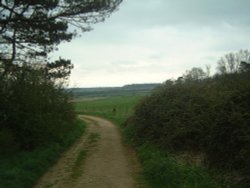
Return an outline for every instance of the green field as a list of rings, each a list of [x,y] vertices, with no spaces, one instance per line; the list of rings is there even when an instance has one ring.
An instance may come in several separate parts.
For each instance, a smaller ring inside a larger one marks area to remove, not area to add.
[[[104,117],[113,121],[118,124],[120,124],[124,122],[129,116],[133,114],[134,110],[134,108],[138,102],[144,98],[144,96],[136,95],[134,96],[124,96],[101,98],[93,98],[93,100],[86,100],[75,102],[75,108],[77,113],[82,114],[94,115]]]

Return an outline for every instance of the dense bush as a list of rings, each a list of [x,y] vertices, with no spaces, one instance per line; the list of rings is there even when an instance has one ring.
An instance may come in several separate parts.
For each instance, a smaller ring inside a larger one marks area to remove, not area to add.
[[[244,72],[221,75],[217,75],[212,78],[205,78],[192,80],[186,79],[179,79],[175,81],[170,80],[154,91],[152,95],[148,97],[137,106],[135,113],[128,123],[135,131],[134,135],[136,140],[139,145],[146,141],[154,144],[168,151],[176,152],[191,151],[204,153],[206,157],[206,163],[210,166],[217,167],[229,171],[238,171],[246,181],[250,174],[250,116],[250,73],[246,71]]]
[[[1,102],[0,111],[0,135],[1,145],[0,152],[10,151],[14,151],[18,149],[25,150],[32,150],[39,146],[41,146],[53,142],[61,142],[66,134],[71,130],[75,120],[75,116],[73,108],[69,101],[69,96],[65,91],[60,84],[55,81],[60,77],[54,73],[60,73],[64,72],[68,69],[66,65],[58,64],[57,68],[61,69],[59,70],[53,71],[53,77],[43,65],[40,67],[31,66],[31,65],[16,66],[16,70],[11,72],[6,73],[0,71],[0,104]],[[64,71],[60,70],[63,68],[64,66]]]

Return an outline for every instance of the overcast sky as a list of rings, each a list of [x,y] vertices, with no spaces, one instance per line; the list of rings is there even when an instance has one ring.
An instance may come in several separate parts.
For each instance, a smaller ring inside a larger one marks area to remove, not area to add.
[[[135,83],[150,83],[163,82],[168,79],[180,76],[187,70],[193,67],[198,67],[205,68],[205,65],[211,65],[212,69],[216,68],[217,60],[226,53],[235,52],[241,49],[250,49],[250,0],[124,0],[120,6],[118,11],[115,12],[104,22],[92,26],[94,30],[83,34],[69,43],[64,43],[59,46],[59,50],[52,55],[56,58],[60,56],[67,59],[71,59],[75,67],[70,78],[70,87],[119,86]]]

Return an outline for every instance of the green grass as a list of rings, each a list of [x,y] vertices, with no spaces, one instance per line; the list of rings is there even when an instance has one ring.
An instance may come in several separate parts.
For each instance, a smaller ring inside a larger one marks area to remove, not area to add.
[[[85,161],[87,154],[87,150],[84,149],[80,151],[75,162],[74,163],[72,171],[71,177],[75,179],[79,177],[80,177],[81,173],[82,175],[82,171],[81,164]]]
[[[86,126],[84,122],[79,120],[76,124],[75,128],[71,131],[62,143],[56,143],[48,145],[49,146],[39,148],[31,152],[20,152],[12,155],[4,156],[0,156],[0,188],[26,188],[33,187],[43,173],[45,173],[51,165],[53,165],[60,156],[62,152],[69,148],[76,140],[76,139],[80,137],[85,130]]]
[[[205,170],[200,167],[188,164],[184,164],[177,161],[172,158],[165,152],[159,150],[154,147],[147,144],[144,144],[138,148],[138,153],[144,168],[144,175],[147,180],[152,188],[218,188],[220,187],[210,176]]]
[[[91,100],[87,101],[77,102],[75,104],[76,113],[93,115],[104,117],[115,122],[115,123],[120,124],[124,122],[129,116],[133,114],[135,105],[142,99],[145,97],[138,95],[134,95],[136,96],[114,97],[110,97],[91,101]],[[117,110],[113,111],[114,107]]]

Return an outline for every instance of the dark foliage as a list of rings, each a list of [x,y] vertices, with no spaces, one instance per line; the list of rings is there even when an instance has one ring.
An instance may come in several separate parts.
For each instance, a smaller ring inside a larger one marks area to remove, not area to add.
[[[16,67],[19,69],[10,75],[1,75],[0,90],[0,98],[1,102],[0,111],[1,116],[0,121],[0,132],[6,132],[2,135],[10,135],[5,139],[2,137],[0,138],[5,140],[6,146],[15,148],[19,147],[22,149],[31,150],[37,147],[48,143],[54,141],[60,142],[68,131],[71,130],[74,123],[75,117],[73,109],[69,101],[69,96],[61,86],[61,85],[54,80],[58,77],[56,76],[52,76],[48,72],[48,68],[41,65],[42,67],[27,65],[20,67]],[[60,74],[62,72],[68,72],[72,68],[68,68],[68,64],[64,66],[57,66],[58,70],[49,69],[56,75]],[[4,149],[4,145],[0,148]]]
[[[135,131],[135,138],[139,145],[145,142],[150,142],[168,151],[177,152],[184,151],[201,152],[205,154],[206,158],[206,162],[209,166],[223,169],[230,172],[235,171],[241,174],[244,180],[249,181],[250,169],[250,113],[249,109],[250,103],[250,72],[245,68],[244,71],[230,74],[217,75],[212,78],[194,79],[179,79],[175,81],[170,80],[154,91],[152,95],[148,97],[137,106],[134,116],[130,118],[129,125],[134,127]],[[243,64],[242,66],[248,67],[248,64]]]

